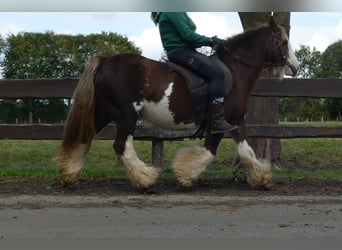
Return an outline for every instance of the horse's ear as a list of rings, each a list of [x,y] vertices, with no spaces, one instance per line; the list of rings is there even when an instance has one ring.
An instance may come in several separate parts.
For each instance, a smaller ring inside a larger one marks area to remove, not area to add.
[[[274,16],[270,16],[270,26],[273,31],[276,31],[278,28],[278,26],[274,18]]]

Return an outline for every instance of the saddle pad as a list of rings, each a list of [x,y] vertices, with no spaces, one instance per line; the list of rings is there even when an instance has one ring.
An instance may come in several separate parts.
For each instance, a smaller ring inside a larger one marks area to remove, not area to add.
[[[197,98],[202,99],[207,99],[208,95],[208,81],[203,78],[197,75],[192,71],[185,67],[174,63],[169,61],[168,60],[167,64],[172,70],[178,73],[184,78],[186,82],[191,95]],[[218,55],[213,55],[209,57],[209,58],[215,62],[222,70],[224,72],[225,78],[225,96],[229,94],[231,90],[233,85],[233,81],[231,73],[229,69],[221,62],[217,56]]]

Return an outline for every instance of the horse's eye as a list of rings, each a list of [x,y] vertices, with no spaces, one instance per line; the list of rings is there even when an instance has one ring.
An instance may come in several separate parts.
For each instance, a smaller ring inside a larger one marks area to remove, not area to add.
[[[283,42],[283,45],[288,45],[288,40],[286,38]]]

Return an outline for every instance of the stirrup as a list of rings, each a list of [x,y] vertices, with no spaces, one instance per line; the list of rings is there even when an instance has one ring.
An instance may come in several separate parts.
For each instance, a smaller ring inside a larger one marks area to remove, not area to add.
[[[201,124],[197,130],[196,129],[195,133],[190,136],[190,140],[191,138],[192,140],[197,138],[202,139],[203,139],[203,137],[205,129],[205,125],[203,125]]]

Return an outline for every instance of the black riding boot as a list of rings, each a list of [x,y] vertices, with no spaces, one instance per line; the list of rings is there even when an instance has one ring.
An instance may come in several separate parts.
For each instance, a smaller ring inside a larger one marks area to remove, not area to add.
[[[224,111],[223,109],[224,105],[219,103],[212,103],[210,104],[211,116],[211,129],[210,133],[213,134],[226,133],[231,131],[237,129],[237,126],[232,125],[227,122],[224,117]]]

